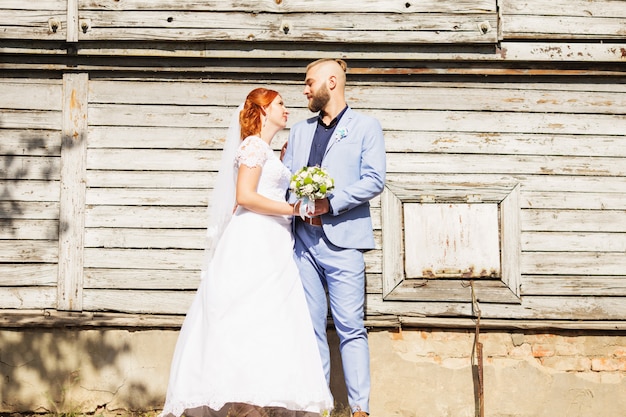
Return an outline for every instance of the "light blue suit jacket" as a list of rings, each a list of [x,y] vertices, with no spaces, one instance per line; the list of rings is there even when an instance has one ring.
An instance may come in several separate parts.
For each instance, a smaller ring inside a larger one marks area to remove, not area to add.
[[[385,147],[382,129],[377,119],[362,114],[348,108],[338,123],[329,142],[321,165],[335,181],[335,188],[329,196],[332,212],[322,215],[324,233],[331,243],[339,247],[366,250],[375,248],[369,201],[382,192],[385,183],[386,163]],[[291,128],[288,143],[283,162],[293,173],[307,165],[310,150],[317,124],[318,116],[297,123]],[[294,202],[297,198],[290,194],[289,201]]]

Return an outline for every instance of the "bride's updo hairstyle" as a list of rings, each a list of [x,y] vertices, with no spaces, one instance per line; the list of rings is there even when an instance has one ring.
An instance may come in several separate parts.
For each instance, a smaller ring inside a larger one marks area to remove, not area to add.
[[[251,135],[259,135],[262,128],[262,118],[265,114],[265,110],[263,108],[269,106],[279,93],[276,91],[264,88],[258,88],[251,91],[248,95],[239,116],[241,135],[242,140]]]

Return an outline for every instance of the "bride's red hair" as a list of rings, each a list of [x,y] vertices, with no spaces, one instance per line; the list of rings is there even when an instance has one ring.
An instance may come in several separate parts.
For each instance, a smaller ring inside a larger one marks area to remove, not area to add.
[[[265,113],[264,107],[267,107],[279,94],[277,91],[264,88],[256,88],[249,93],[245,101],[243,108],[240,113],[239,118],[241,134],[241,138],[242,140],[251,135],[260,135],[262,124],[262,117]]]

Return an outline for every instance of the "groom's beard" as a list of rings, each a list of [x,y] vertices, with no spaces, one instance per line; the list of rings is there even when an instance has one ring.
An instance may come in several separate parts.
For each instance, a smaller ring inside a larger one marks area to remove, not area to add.
[[[330,100],[330,96],[329,91],[325,83],[316,93],[312,95],[308,105],[309,110],[313,112],[318,112],[323,109]]]

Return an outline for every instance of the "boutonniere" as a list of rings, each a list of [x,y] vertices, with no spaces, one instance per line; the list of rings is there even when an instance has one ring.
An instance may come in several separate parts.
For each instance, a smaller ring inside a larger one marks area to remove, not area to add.
[[[347,137],[348,131],[346,127],[342,127],[337,129],[334,136],[335,136],[335,141],[338,142],[346,137]]]

